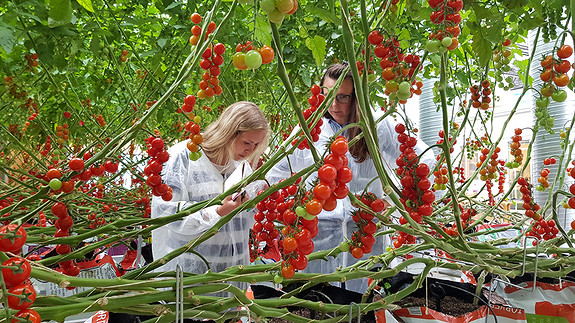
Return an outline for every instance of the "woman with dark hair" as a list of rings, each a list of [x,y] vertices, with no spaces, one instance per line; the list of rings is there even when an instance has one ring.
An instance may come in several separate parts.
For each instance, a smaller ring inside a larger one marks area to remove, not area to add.
[[[321,85],[325,95],[336,85],[338,80],[345,71],[345,75],[328,109],[323,118],[319,140],[313,144],[322,156],[331,140],[339,133],[350,141],[362,132],[359,126],[345,127],[361,120],[352,74],[347,63],[330,65],[326,70],[321,80]],[[318,215],[319,223],[319,229],[318,236],[314,238],[315,250],[325,250],[337,247],[345,238],[350,239],[353,231],[357,230],[355,223],[352,219],[351,213],[354,209],[347,198],[339,201],[337,207],[332,211],[323,211]],[[353,173],[353,180],[347,184],[351,193],[358,194],[365,192],[372,192],[379,198],[384,198],[383,188],[366,143],[363,137],[348,148],[348,165]],[[377,124],[378,149],[377,153],[381,154],[387,172],[391,173],[395,167],[395,161],[400,156],[399,144],[395,130],[395,123],[391,123],[391,117],[386,117]],[[283,160],[268,172],[267,177],[270,182],[275,182],[291,176],[292,172],[298,172],[314,162],[310,152],[306,150],[298,150]],[[318,260],[309,263],[304,272],[327,273],[333,272],[339,267],[346,267],[358,261],[348,253],[342,253],[336,259],[330,258],[326,261]],[[362,279],[345,282],[345,287],[351,290],[362,292],[367,289],[367,281]],[[371,254],[383,254],[387,245],[388,237],[378,237]],[[435,160],[431,151],[422,157],[422,161],[432,166]],[[420,144],[416,149],[419,154],[426,148]],[[372,111],[375,118],[382,115],[382,111]],[[310,176],[308,183],[314,180],[315,176]],[[369,258],[368,254],[361,259]]]

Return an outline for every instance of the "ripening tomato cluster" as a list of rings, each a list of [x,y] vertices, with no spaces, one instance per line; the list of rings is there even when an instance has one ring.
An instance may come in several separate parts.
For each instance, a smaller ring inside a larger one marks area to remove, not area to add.
[[[567,74],[570,70],[572,66],[568,59],[573,55],[573,48],[568,45],[562,45],[557,51],[557,59],[550,55],[545,56],[541,61],[542,72],[541,72],[540,77],[544,84],[541,89],[541,93],[542,97],[551,98],[557,102],[564,102],[567,96],[567,92],[559,88],[567,86],[569,83],[570,79]]]
[[[348,150],[348,145],[347,140],[344,136],[339,136],[330,144],[330,153],[324,159],[324,164],[318,170],[318,176],[319,182],[313,189],[313,198],[305,204],[305,208],[306,212],[314,216],[318,215],[323,210],[330,211],[334,210],[337,205],[337,199],[342,199],[347,197],[349,191],[347,184],[352,180],[353,174],[351,169],[347,166],[348,162],[346,154]]]
[[[429,166],[423,163],[419,163],[419,157],[414,149],[417,143],[417,138],[407,135],[405,125],[400,123],[395,126],[395,130],[398,134],[397,139],[400,143],[400,155],[396,160],[397,167],[396,172],[400,179],[402,187],[400,200],[411,218],[418,223],[422,223],[423,217],[433,214],[433,208],[431,204],[435,201],[435,195],[431,189],[431,182],[428,177],[430,172]],[[415,243],[415,237],[402,232],[400,232],[401,242],[397,245],[401,245],[405,242],[410,243]],[[399,220],[401,224],[406,224],[407,221],[402,214]]]
[[[434,180],[433,189],[438,190],[444,190],[447,188],[446,185],[449,181],[449,178],[447,177],[448,171],[447,167],[443,166],[436,170],[433,174],[435,178]]]
[[[534,222],[532,227],[530,231],[526,232],[526,236],[534,237],[540,240],[549,240],[555,238],[559,232],[559,230],[556,226],[554,219],[546,220],[541,219]],[[537,245],[537,241],[533,241],[533,245]]]
[[[479,160],[476,164],[476,166],[480,171],[480,180],[485,181],[497,178],[499,172],[498,167],[502,161],[497,160],[499,151],[502,150],[498,147],[495,147],[493,154],[491,156],[490,161],[486,162],[487,156],[489,155],[490,149],[486,147],[481,149],[481,155],[479,156]]]
[[[567,206],[568,208],[575,209],[575,183],[572,183],[569,188],[569,191],[573,196],[570,197],[564,205],[564,207]],[[568,167],[567,169],[568,175],[572,177],[572,179],[575,179],[575,167]],[[574,220],[571,225],[574,230],[575,230],[575,220]],[[575,166],[575,160],[570,163],[574,166]]]
[[[29,280],[32,269],[28,260],[21,257],[15,256],[7,260],[2,263],[2,277],[3,279],[9,294],[7,298],[8,307],[19,311],[13,316],[16,318],[25,318],[29,316],[29,322],[40,322],[40,315],[35,311],[27,308],[33,304],[36,297],[36,292]],[[12,322],[17,321],[14,318]]]
[[[146,140],[147,149],[147,153],[150,158],[148,161],[147,165],[144,169],[144,174],[149,177],[145,180],[147,185],[152,188],[152,194],[155,196],[160,196],[165,201],[170,201],[172,198],[172,188],[163,182],[160,174],[163,167],[163,163],[167,162],[169,158],[169,154],[165,147],[164,141],[161,138],[150,135]]]
[[[235,67],[240,70],[253,69],[257,69],[263,64],[268,64],[272,62],[275,56],[274,50],[268,45],[264,45],[258,49],[255,48],[251,41],[246,41],[244,44],[238,43],[235,50],[235,53],[232,58],[232,61]]]
[[[129,54],[128,50],[124,49],[124,51],[123,49],[121,53],[120,60],[122,62],[126,62],[128,60],[128,56]]]
[[[37,53],[32,53],[34,54],[25,54],[25,58],[29,67],[36,67],[39,65],[38,61],[37,61],[39,57]]]
[[[375,238],[373,235],[377,230],[377,226],[373,221],[374,215],[370,212],[373,212],[379,213],[385,210],[385,203],[371,192],[367,192],[360,196],[355,196],[371,210],[367,212],[361,209],[355,210],[352,214],[352,218],[356,224],[357,230],[352,233],[350,242],[349,243],[349,251],[354,258],[359,259],[372,251],[373,246],[375,243]]]
[[[56,132],[55,134],[58,139],[56,139],[56,142],[61,145],[62,143],[63,145],[64,141],[69,140],[69,125],[66,123],[61,124],[63,125],[57,125],[56,128]]]
[[[391,101],[399,100],[400,103],[405,103],[413,94],[420,95],[422,91],[423,82],[411,79],[416,72],[420,63],[420,56],[413,54],[404,55],[399,46],[399,42],[394,38],[389,39],[384,41],[384,37],[380,34],[378,30],[373,30],[368,36],[368,41],[374,46],[374,55],[381,59],[379,64],[382,69],[382,77],[386,80],[385,89],[385,94],[389,96]]]
[[[458,37],[461,31],[459,24],[461,21],[461,17],[460,12],[463,7],[463,0],[428,0],[429,6],[433,9],[430,15],[430,19],[437,27],[436,31],[430,34],[428,43],[426,45],[427,50],[432,53],[439,51],[440,53],[444,53],[450,50],[454,50],[459,44],[457,36]]]
[[[298,5],[298,0],[263,0],[259,3],[261,8],[268,16],[269,21],[276,24],[281,24],[285,18],[286,15],[290,15],[296,12]]]
[[[311,88],[311,95],[308,99],[309,107],[302,112],[306,121],[308,121],[308,127],[312,125],[313,120],[311,118],[312,114],[314,113],[324,100],[325,96],[321,92],[321,87],[315,83]],[[321,127],[323,124],[323,120],[319,119],[315,126],[310,130],[313,142],[317,142],[319,140],[319,136],[321,132]],[[309,143],[306,137],[297,147],[302,150],[309,148]],[[296,138],[292,140],[292,145],[296,145],[300,138]],[[303,132],[300,137],[304,136]]]
[[[514,160],[511,162],[507,162],[505,165],[506,167],[511,169],[516,168],[520,166],[523,160],[523,153],[521,149],[522,132],[522,128],[516,128],[515,130],[515,134],[512,138],[512,142],[510,145],[510,153],[513,157],[514,155]]]
[[[543,191],[551,186],[548,180],[550,172],[550,169],[545,167],[540,172],[540,177],[538,178],[538,182],[539,184],[535,188],[539,191]],[[556,163],[556,159],[554,158],[545,158],[544,161],[544,165],[548,166]]]
[[[471,103],[474,108],[479,108],[482,110],[486,110],[490,108],[491,99],[490,96],[492,94],[492,90],[490,89],[490,85],[491,85],[489,80],[484,80],[481,82],[481,86],[476,85],[470,86],[471,97],[472,103]]]
[[[532,185],[523,177],[519,177],[517,182],[520,186],[520,191],[522,194],[522,198],[523,202],[522,206],[525,211],[525,215],[537,221],[543,217],[537,212],[542,208],[534,201],[532,191]]]
[[[100,126],[100,127],[104,127],[105,126],[105,122],[104,118],[102,114],[98,115],[93,115],[93,116],[96,120]]]
[[[264,242],[268,245],[273,245],[273,240],[277,239],[280,234],[279,230],[275,227],[274,220],[282,221],[284,212],[295,203],[293,199],[291,199],[286,202],[286,198],[289,198],[290,195],[294,196],[296,188],[291,190],[293,194],[289,193],[288,188],[281,191],[275,191],[263,200],[257,203],[256,207],[258,211],[254,215],[255,222],[252,229],[256,236],[257,241]],[[258,195],[262,194],[265,191],[259,191]]]
[[[190,160],[194,161],[198,160],[201,156],[200,144],[202,143],[204,138],[200,132],[201,130],[199,123],[202,119],[198,116],[194,116],[192,120],[187,121],[184,126],[186,133],[190,133],[186,136],[189,140],[187,144],[187,147],[190,152],[189,155]]]
[[[191,45],[197,45],[200,39],[199,37],[200,37],[202,33],[202,28],[198,25],[201,23],[202,19],[201,15],[197,13],[193,13],[190,17],[191,20],[194,25],[191,29],[192,36],[190,37],[189,41]],[[215,22],[211,21],[208,25],[207,27],[207,31],[205,37],[206,41],[208,38],[209,34],[216,30],[216,26]]]
[[[205,71],[202,76],[202,79],[199,83],[199,89],[196,96],[201,99],[211,98],[222,94],[222,89],[219,84],[219,76],[221,72],[220,66],[224,63],[223,55],[225,52],[225,45],[221,43],[219,43],[207,48],[202,55],[202,59],[200,62],[200,67]]]
[[[54,235],[57,238],[70,236],[70,230],[74,224],[74,220],[69,214],[66,204],[60,202],[56,202],[51,207],[52,214],[57,217],[57,219],[54,224],[57,230]],[[66,260],[59,263],[60,270],[65,274],[71,276],[77,276],[80,272],[80,267],[76,264],[75,260]],[[55,246],[55,251],[60,255],[69,254],[72,250],[71,245],[59,244]]]
[[[318,221],[317,217],[305,213],[305,209],[298,205],[296,208],[295,205],[303,202],[308,197],[304,195],[301,200],[297,197],[298,189],[297,185],[301,182],[301,178],[298,178],[295,183],[272,193],[265,199],[259,202],[256,206],[258,212],[253,216],[256,222],[253,227],[252,231],[255,235],[255,239],[254,243],[260,243],[265,242],[266,246],[273,246],[273,240],[280,238],[279,245],[282,261],[282,276],[286,278],[291,278],[295,274],[295,270],[302,270],[306,268],[307,264],[307,255],[314,251],[314,245],[312,239],[317,235],[318,231],[317,225]],[[259,245],[251,247],[250,257],[254,260],[258,255],[262,254],[266,247],[260,248]],[[274,220],[284,225],[280,232],[275,226]],[[261,190],[258,195],[264,193]]]

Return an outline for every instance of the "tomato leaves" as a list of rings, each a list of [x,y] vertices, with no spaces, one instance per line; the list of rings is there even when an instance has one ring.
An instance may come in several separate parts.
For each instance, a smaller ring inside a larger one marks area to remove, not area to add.
[[[71,23],[72,19],[72,9],[70,0],[49,0],[49,8],[48,27],[53,28],[65,25]]]
[[[310,49],[318,67],[322,65],[325,59],[327,53],[326,48],[327,43],[325,39],[318,35],[316,35],[312,38],[307,38],[305,41],[306,46]]]
[[[491,47],[492,46],[491,42],[487,40],[484,36],[483,28],[477,24],[471,23],[475,26],[470,27],[471,34],[473,35],[472,42],[472,48],[477,57],[478,62],[480,66],[484,66],[488,64],[491,59],[493,54]]]

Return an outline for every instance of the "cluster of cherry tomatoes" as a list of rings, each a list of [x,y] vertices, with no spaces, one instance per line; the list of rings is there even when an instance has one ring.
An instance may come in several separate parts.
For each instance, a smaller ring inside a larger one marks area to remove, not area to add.
[[[538,182],[539,184],[535,188],[539,191],[543,191],[551,186],[548,180],[549,179],[550,169],[546,167],[540,171],[540,177],[538,178]],[[544,161],[544,165],[548,166],[556,163],[556,159],[554,158],[545,158]]]
[[[201,156],[200,144],[202,143],[204,139],[201,133],[200,134],[201,128],[199,123],[202,119],[198,116],[192,116],[191,112],[189,116],[192,120],[188,120],[185,124],[184,127],[186,131],[188,140],[187,147],[190,152],[189,155],[190,160],[194,161],[198,160]],[[187,96],[186,99],[189,97],[191,96]]]
[[[569,192],[573,195],[567,200],[566,205],[566,206],[570,208],[575,209],[575,183],[572,183],[569,188]],[[575,167],[568,167],[567,169],[568,175],[572,177],[572,179],[575,179]],[[575,219],[571,224],[572,227],[575,231]],[[575,161],[571,161],[572,165],[575,166]]]
[[[313,121],[311,118],[312,114],[314,113],[324,100],[325,98],[323,94],[321,94],[321,87],[314,83],[311,88],[311,95],[308,99],[309,107],[303,111],[304,119],[309,122],[308,125],[309,127]],[[319,140],[319,136],[321,132],[321,127],[323,124],[323,120],[319,119],[315,126],[310,130],[313,142],[317,142]],[[306,137],[297,147],[302,150],[310,147]],[[300,138],[294,138],[291,145],[296,145]],[[299,135],[302,137],[303,133]]]
[[[64,203],[60,202],[55,202],[51,207],[51,211],[53,215],[57,217],[57,219],[54,224],[57,230],[54,236],[57,238],[70,236],[70,230],[73,226],[74,222],[73,218],[69,215],[67,207]],[[80,267],[76,264],[75,260],[67,260],[59,262],[59,266],[63,273],[70,276],[77,276],[80,272]],[[66,244],[59,244],[55,246],[55,251],[60,255],[67,254],[72,251],[71,246]]]
[[[201,23],[202,19],[201,15],[198,13],[193,13],[190,17],[191,20],[194,25],[191,29],[192,36],[190,37],[189,41],[191,45],[197,45],[200,39],[199,37],[200,37],[202,33],[202,28],[198,25]],[[215,30],[217,26],[216,26],[215,22],[211,21],[208,25],[207,27],[207,31],[205,37],[206,40],[211,33]]]
[[[479,160],[476,164],[477,168],[480,169],[480,178],[482,181],[486,181],[490,179],[496,179],[499,173],[498,166],[500,166],[500,161],[497,160],[499,151],[502,150],[498,147],[495,147],[494,151],[489,161],[487,163],[486,161],[490,151],[490,149],[486,147],[481,149],[481,155],[479,156]]]
[[[147,185],[152,188],[152,194],[155,196],[160,196],[165,201],[170,201],[172,198],[172,188],[162,182],[161,173],[163,167],[163,163],[167,162],[169,158],[169,154],[165,148],[164,142],[161,138],[150,135],[147,139],[146,137],[147,153],[149,157],[147,165],[144,169],[144,174],[149,177],[145,180]]]
[[[361,258],[366,254],[370,253],[375,243],[375,238],[373,235],[377,230],[377,225],[373,222],[374,216],[371,212],[381,213],[385,208],[385,203],[371,192],[367,192],[359,196],[355,196],[371,210],[367,211],[359,209],[353,212],[352,217],[358,229],[352,233],[348,249],[352,256],[357,259]]]
[[[25,54],[25,58],[29,67],[36,67],[39,65],[38,61],[37,61],[39,57],[37,53],[32,53],[34,54]]]
[[[304,270],[307,266],[307,257],[314,249],[314,245],[312,240],[318,233],[318,221],[317,217],[302,213],[303,208],[300,206],[295,207],[296,202],[299,198],[296,196],[298,192],[297,184],[302,180],[298,178],[295,183],[272,193],[268,197],[257,204],[258,212],[254,215],[255,223],[252,230],[256,235],[256,242],[264,242],[268,246],[273,246],[273,242],[280,236],[280,231],[275,227],[274,220],[283,224],[281,231],[281,238],[279,241],[279,248],[282,260],[281,273],[283,278],[291,278],[295,274],[295,270]],[[264,247],[258,249],[256,254],[263,254]],[[308,197],[304,196],[298,203],[302,203]]]
[[[490,96],[492,94],[492,90],[490,88],[490,84],[489,80],[484,80],[481,82],[481,86],[475,85],[471,86],[470,88],[472,104],[473,108],[479,108],[482,110],[486,110],[490,108],[491,99]]]
[[[419,163],[419,157],[414,149],[417,143],[416,137],[412,137],[407,134],[405,125],[400,123],[396,125],[395,130],[398,134],[397,138],[400,143],[400,155],[396,161],[397,168],[396,172],[400,179],[402,187],[400,200],[413,221],[418,223],[422,223],[423,217],[433,214],[433,208],[431,204],[435,201],[435,195],[431,189],[431,182],[428,177],[430,172],[429,166],[423,163]],[[405,242],[411,243],[415,242],[415,237],[400,232],[400,236],[402,236]],[[400,224],[406,224],[407,220],[402,215],[400,218]]]
[[[275,56],[274,50],[268,45],[264,45],[257,49],[255,47],[250,41],[246,41],[244,44],[238,43],[235,50],[235,53],[232,58],[232,61],[235,67],[240,70],[253,69],[257,69],[263,64],[268,64],[272,62]]]
[[[541,89],[541,95],[544,97],[551,97],[555,102],[564,102],[567,96],[567,92],[559,88],[567,86],[569,83],[570,79],[567,74],[572,67],[568,59],[573,53],[573,48],[568,45],[562,45],[557,51],[557,58],[555,58],[551,55],[548,55],[543,58],[541,62],[542,71],[540,77],[544,84]]]
[[[124,49],[124,51],[123,49],[121,53],[120,60],[122,62],[126,62],[128,60],[128,56],[129,54],[128,50]]]
[[[439,52],[444,53],[450,50],[454,50],[459,44],[457,36],[458,37],[461,31],[459,25],[461,18],[460,11],[463,7],[463,0],[428,0],[429,6],[433,9],[430,15],[430,19],[437,27],[436,31],[430,34],[428,43],[426,45],[426,49],[431,53],[439,51]]]
[[[433,187],[433,189],[438,190],[444,190],[446,189],[446,185],[449,181],[449,178],[447,177],[448,171],[447,167],[443,166],[444,167],[439,168],[433,172],[434,178],[435,176]]]
[[[210,98],[222,94],[222,89],[219,83],[219,76],[221,72],[220,67],[224,63],[223,55],[225,52],[225,45],[221,43],[217,43],[212,47],[207,47],[202,55],[202,59],[200,62],[200,67],[205,71],[202,76],[202,81],[199,82],[200,89],[197,93],[197,97],[201,99]]]
[[[28,308],[34,303],[37,295],[35,290],[29,280],[31,272],[31,265],[27,259],[18,256],[14,256],[1,263],[1,269],[2,277],[7,289],[6,302],[4,306],[17,311],[14,315],[13,323],[20,319],[35,323],[41,323],[41,317],[36,311]],[[26,240],[27,236],[23,227],[13,224],[9,224],[0,227],[0,234],[7,234],[0,242],[0,251],[4,252],[19,253]]]
[[[520,166],[523,160],[523,153],[521,149],[522,132],[522,128],[516,128],[515,130],[515,134],[512,138],[512,142],[510,145],[510,153],[513,157],[514,155],[514,160],[511,162],[507,162],[505,165],[506,167],[511,169],[516,168]]]
[[[324,159],[324,164],[318,170],[318,176],[319,182],[313,189],[313,198],[305,204],[305,211],[313,216],[317,215],[323,210],[330,211],[334,210],[337,205],[337,199],[342,199],[347,197],[349,191],[347,184],[352,180],[353,174],[351,169],[347,166],[348,162],[346,154],[348,150],[348,145],[347,140],[344,136],[339,136],[330,144],[330,153]]]
[[[267,13],[269,21],[277,24],[281,24],[285,18],[286,15],[294,14],[298,7],[298,3],[297,0],[263,0],[260,2],[260,6],[263,11]]]
[[[522,194],[522,198],[523,202],[522,206],[525,211],[525,215],[537,221],[543,217],[537,212],[541,209],[540,205],[535,202],[533,197],[532,190],[532,185],[523,177],[519,177],[517,182],[520,186],[520,191]]]
[[[548,221],[541,219],[534,222],[532,227],[530,231],[526,232],[526,236],[534,237],[540,240],[549,240],[555,238],[559,232],[559,230],[556,225],[555,221],[553,219],[547,220]],[[537,245],[537,241],[533,241],[533,245]]]
[[[97,123],[101,126],[99,127],[104,127],[106,123],[105,122],[104,118],[102,114],[98,115],[96,115],[92,116],[96,119]]]
[[[421,95],[423,83],[412,79],[420,63],[420,56],[413,54],[404,55],[399,46],[399,42],[394,38],[389,39],[384,41],[384,37],[380,34],[378,30],[373,30],[368,36],[368,41],[374,46],[374,55],[381,59],[379,64],[382,69],[382,77],[386,80],[385,89],[385,94],[389,96],[391,101],[399,100],[400,103],[404,103],[414,94]]]

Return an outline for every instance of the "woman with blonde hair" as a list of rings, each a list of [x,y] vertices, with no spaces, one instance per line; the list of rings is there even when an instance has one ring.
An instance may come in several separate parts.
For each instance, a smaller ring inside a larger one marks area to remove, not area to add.
[[[258,106],[251,102],[241,101],[228,106],[216,121],[209,125],[203,134],[202,155],[196,162],[190,159],[186,141],[179,142],[169,149],[170,158],[164,165],[161,178],[173,189],[173,199],[167,202],[158,197],[152,198],[152,217],[157,218],[172,215],[196,203],[212,199],[224,193],[224,182],[235,169],[242,164],[256,161],[267,147],[270,135],[270,128],[267,120]],[[245,212],[241,212],[220,228],[219,232],[193,249],[195,253],[185,252],[158,269],[164,271],[175,270],[178,263],[185,272],[204,273],[209,267],[196,253],[202,256],[208,263],[212,272],[224,271],[227,267],[242,264],[249,264],[249,229],[253,224],[253,216]],[[248,195],[233,199],[231,195],[224,198],[221,205],[210,206],[156,229],[152,233],[152,250],[155,261],[196,238],[216,224],[221,217],[227,215],[248,199]]]

